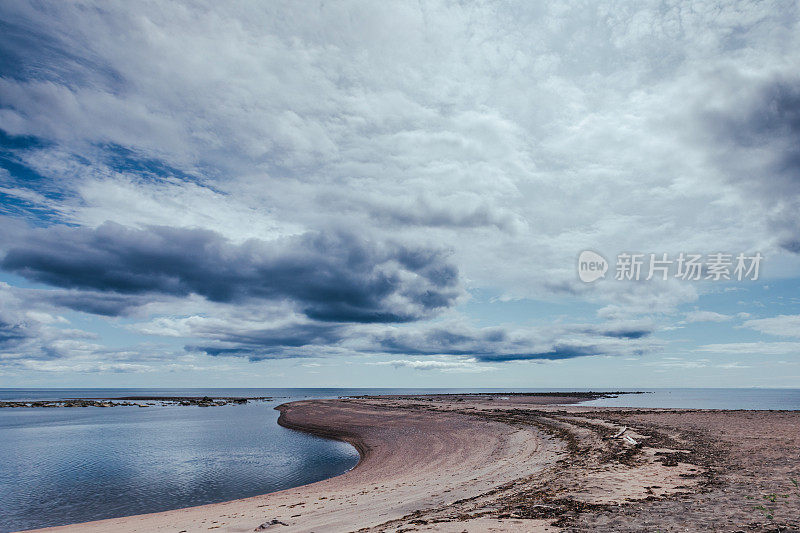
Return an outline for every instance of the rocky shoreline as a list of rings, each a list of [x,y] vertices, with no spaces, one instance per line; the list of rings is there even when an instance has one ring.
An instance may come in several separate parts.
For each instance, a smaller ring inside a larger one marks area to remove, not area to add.
[[[504,400],[511,400],[518,397],[530,399],[537,398],[544,400],[548,404],[560,401],[567,403],[574,403],[609,398],[615,398],[622,395],[633,395],[652,394],[652,391],[609,391],[605,392],[595,391],[557,391],[553,392],[486,392],[464,393],[436,393],[420,395],[415,394],[405,395],[364,395],[340,397],[340,399],[350,398],[355,399],[377,399],[410,400],[431,402],[442,401],[474,401],[483,400],[487,401]]]
[[[127,396],[110,398],[69,398],[57,400],[0,401],[0,408],[13,408],[104,407],[190,406],[209,407],[221,406],[233,404],[240,405],[255,401],[272,401],[274,397],[222,397],[148,396]],[[561,392],[503,393],[448,393],[424,395],[404,395],[375,397],[367,395],[359,396],[351,396],[347,398],[360,399],[381,398],[385,399],[406,400],[413,398],[417,401],[433,402],[446,400],[463,401],[486,400],[486,401],[505,400],[519,396],[547,399],[548,404],[555,398],[562,399],[568,403],[580,402],[631,394],[649,394],[642,391],[615,391],[611,392],[577,391]]]
[[[234,404],[243,405],[253,401],[272,401],[273,397],[172,397],[130,396],[132,397],[104,398],[71,398],[60,400],[0,401],[0,408],[53,408],[64,407],[68,408],[85,407],[140,407],[163,406],[185,406],[214,407]]]

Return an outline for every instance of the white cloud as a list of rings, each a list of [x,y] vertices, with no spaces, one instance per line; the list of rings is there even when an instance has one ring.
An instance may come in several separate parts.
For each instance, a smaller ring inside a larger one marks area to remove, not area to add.
[[[731,320],[732,316],[710,311],[695,310],[686,314],[685,320],[690,323],[699,322],[723,322]]]
[[[753,367],[750,365],[746,365],[740,362],[730,362],[728,363],[724,363],[716,366],[719,368],[726,369],[747,369]]]
[[[743,163],[752,176],[765,175],[776,150],[733,150],[703,121],[743,115],[771,81],[796,77],[800,46],[796,14],[780,3],[695,3],[691,9],[652,2],[597,2],[581,5],[340,2],[312,6],[289,2],[166,3],[134,1],[118,3],[56,3],[46,7],[15,1],[0,8],[7,24],[51,44],[20,59],[38,73],[0,76],[0,128],[12,135],[32,135],[42,143],[13,152],[18,161],[44,178],[25,181],[1,174],[0,191],[65,223],[94,228],[109,220],[131,227],[158,225],[210,229],[239,244],[252,237],[264,240],[328,228],[351,230],[375,240],[447,248],[468,288],[493,288],[501,298],[569,298],[597,306],[600,323],[650,317],[654,331],[683,305],[697,301],[703,289],[690,283],[578,282],[574,269],[577,253],[590,247],[613,259],[618,252],[669,253],[761,250],[769,262],[793,230],[791,193],[777,199],[766,186],[737,179],[730,165]],[[142,335],[225,343],[315,323],[282,308],[237,313],[192,296],[137,302],[135,331]],[[501,346],[506,355],[554,351],[568,340],[572,348],[627,355],[657,351],[661,343],[653,339],[628,339],[558,328],[551,332],[511,325]],[[356,325],[322,345],[295,347],[294,354],[365,352],[373,348],[371,335],[358,346],[358,334],[378,329]],[[433,354],[428,333],[437,323],[389,330],[408,345]],[[792,337],[790,321],[746,321],[745,327]],[[485,330],[467,326],[462,351],[477,350]],[[685,320],[725,322],[729,315],[694,310]],[[31,318],[34,330],[54,331],[44,315]]]
[[[665,357],[658,360],[646,362],[644,364],[645,366],[662,368],[663,369],[695,369],[708,367],[710,364],[710,360],[702,358],[689,360],[687,359],[675,357]]]
[[[383,362],[372,363],[378,365],[390,365],[396,368],[407,368],[424,371],[431,370],[439,370],[445,372],[485,372],[495,370],[495,368],[483,365],[478,365],[475,361],[469,360],[462,360],[458,361],[448,360],[410,360],[402,359]]]
[[[773,355],[800,354],[800,342],[744,342],[742,343],[728,343],[708,344],[699,346],[697,350],[704,352],[709,352],[725,354]]]
[[[743,323],[743,327],[753,329],[765,334],[788,337],[800,337],[800,315],[780,315],[775,317],[748,320]]]
[[[93,226],[110,219],[123,223],[160,223],[206,227],[228,235],[269,234],[319,226],[333,218],[418,240],[420,224],[432,240],[451,243],[468,276],[480,285],[500,285],[505,292],[527,295],[574,278],[574,255],[588,245],[612,253],[633,249],[653,252],[762,246],[766,236],[752,205],[723,183],[704,153],[683,137],[692,126],[681,122],[675,109],[697,114],[685,104],[687,89],[698,98],[724,81],[713,66],[770,71],[787,62],[769,54],[777,37],[757,30],[769,9],[747,5],[721,8],[708,31],[705,10],[664,12],[641,5],[596,5],[589,9],[526,6],[527,10],[435,4],[422,10],[415,4],[397,3],[379,10],[354,2],[311,9],[290,3],[259,6],[236,2],[202,9],[177,4],[144,10],[139,2],[79,10],[65,3],[43,13],[29,7],[7,8],[9,21],[38,19],[69,53],[88,56],[91,67],[73,64],[75,82],[4,79],[0,89],[8,106],[3,124],[9,132],[38,135],[81,150],[97,171],[80,170],[76,202],[64,207],[70,220]],[[124,171],[106,175],[96,144],[113,143],[144,157],[162,160],[200,178],[202,184],[135,180]],[[730,51],[725,36],[733,29],[747,32],[747,47]],[[628,292],[632,288],[615,284],[608,292]],[[585,25],[587,16],[596,17],[600,26]]]

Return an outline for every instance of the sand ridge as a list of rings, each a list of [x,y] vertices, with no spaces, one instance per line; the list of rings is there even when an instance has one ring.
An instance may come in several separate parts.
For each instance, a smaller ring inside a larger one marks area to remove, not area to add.
[[[306,486],[245,499],[185,509],[53,528],[46,531],[174,532],[263,530],[292,532],[385,531],[533,531],[796,531],[800,520],[800,489],[791,482],[800,477],[796,455],[800,442],[800,412],[764,412],[602,408],[563,404],[577,399],[568,395],[472,395],[372,397],[294,402],[279,407],[281,425],[353,443],[363,457],[357,466],[346,474]],[[630,440],[614,437],[623,427]]]
[[[273,524],[269,530],[288,532],[303,531],[351,531],[373,526],[424,509],[440,507],[461,499],[474,497],[521,476],[551,466],[561,443],[534,427],[513,427],[498,421],[479,420],[457,413],[431,413],[413,409],[389,410],[380,405],[362,404],[356,401],[317,400],[297,402],[281,407],[281,424],[352,442],[359,450],[363,458],[354,469],[340,476],[302,487],[251,498],[172,511],[51,528],[42,531],[132,532],[167,531],[171,532],[220,531],[234,532],[252,531],[260,525],[275,520],[289,525]]]

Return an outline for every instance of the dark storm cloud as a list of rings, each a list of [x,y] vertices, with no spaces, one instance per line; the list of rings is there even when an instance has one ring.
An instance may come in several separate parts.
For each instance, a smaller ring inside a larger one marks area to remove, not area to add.
[[[8,323],[0,319],[0,349],[7,348],[18,343],[29,336],[24,330],[23,325]]]
[[[309,346],[330,346],[342,340],[346,329],[338,324],[320,323],[309,323],[305,324],[290,324],[275,328],[253,329],[227,329],[223,326],[216,328],[214,332],[207,332],[208,336],[213,337],[214,342],[186,346],[186,350],[203,352],[213,356],[246,356],[252,361],[277,358],[300,357],[306,356],[293,349]]]
[[[763,203],[769,208],[766,218],[777,233],[779,242],[784,249],[797,254],[800,249],[800,175],[800,78],[784,78],[761,82],[756,87],[747,87],[747,83],[743,83],[744,88],[722,108],[703,114],[717,146],[717,161],[729,180],[752,194],[753,199]]]
[[[611,337],[630,339],[638,339],[647,336],[653,332],[646,330],[622,330],[620,331],[611,331],[603,333],[605,335]]]
[[[375,350],[394,354],[467,356],[481,362],[503,362],[519,360],[555,360],[598,355],[639,355],[649,349],[649,344],[642,340],[653,331],[645,327],[634,328],[611,325],[594,327],[575,326],[561,328],[508,330],[502,327],[496,327],[480,329],[436,327],[423,331],[393,331],[374,338]]]
[[[376,339],[379,350],[388,353],[418,355],[442,354],[453,355],[474,355],[476,344],[482,340],[479,336],[453,332],[440,328],[433,329],[415,334],[391,333],[380,336]]]
[[[491,333],[482,332],[471,336],[437,329],[414,339],[395,336],[382,339],[379,343],[380,349],[388,353],[415,355],[440,355],[469,356],[481,362],[505,362],[517,360],[555,360],[600,354],[605,353],[597,347],[573,346],[566,344],[556,345],[549,349],[538,351],[529,349],[536,344],[531,339],[510,341],[507,333],[494,327]]]
[[[213,231],[164,227],[134,229],[108,222],[95,229],[58,227],[30,230],[14,238],[0,264],[3,269],[35,281],[62,288],[114,294],[107,304],[94,309],[102,314],[122,313],[128,302],[117,295],[200,295],[211,301],[227,303],[258,300],[279,300],[292,302],[309,317],[321,321],[352,322],[395,322],[415,320],[452,305],[461,294],[457,271],[440,252],[390,244],[380,245],[343,233],[317,233],[283,238],[269,242],[254,239],[235,245]],[[98,303],[91,295],[82,300],[76,295],[61,298],[68,307],[90,310]]]
[[[606,337],[610,337],[622,339],[639,339],[647,336],[653,333],[653,327],[637,325],[635,326],[617,325],[610,325],[612,326],[591,327],[581,330],[585,333],[590,334],[601,335]]]
[[[75,290],[67,291],[44,291],[31,296],[31,300],[43,302],[77,311],[106,316],[117,316],[124,315],[135,308],[148,303],[150,299],[141,295],[128,295],[103,292],[87,292]]]
[[[489,353],[476,355],[475,359],[481,362],[505,362],[517,360],[557,360],[596,355],[615,355],[613,354],[604,352],[601,348],[594,346],[584,346],[564,344],[554,346],[551,350],[539,352],[501,353]]]
[[[736,145],[744,149],[765,148],[780,148],[774,152],[773,170],[800,184],[800,108],[800,80],[788,81],[778,80],[769,83],[759,90],[745,111],[719,121],[720,135],[726,136]]]
[[[42,357],[41,351],[30,345],[46,337],[42,322],[24,308],[18,307],[18,302],[10,301],[0,295],[0,353],[7,355],[12,354],[12,358],[24,353],[27,357]]]

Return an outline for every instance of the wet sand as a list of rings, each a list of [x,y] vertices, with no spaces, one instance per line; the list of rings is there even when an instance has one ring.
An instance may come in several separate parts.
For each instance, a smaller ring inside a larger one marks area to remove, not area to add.
[[[363,456],[359,464],[347,474],[305,486],[246,499],[178,510],[51,528],[42,531],[133,532],[255,531],[466,531],[797,531],[800,524],[800,462],[800,412],[616,409],[562,405],[580,399],[568,396],[449,395],[363,398],[295,402],[281,406],[281,425],[351,442]]]

